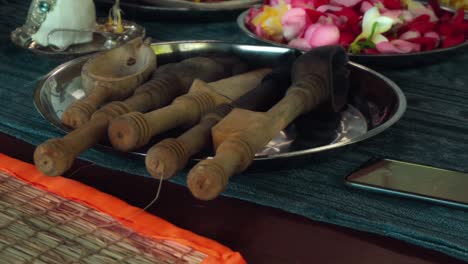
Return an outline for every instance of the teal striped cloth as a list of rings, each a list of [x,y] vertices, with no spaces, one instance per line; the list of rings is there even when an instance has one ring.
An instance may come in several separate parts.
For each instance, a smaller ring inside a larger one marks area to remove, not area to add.
[[[468,73],[468,54],[461,54],[439,64],[408,69],[382,71],[402,88],[408,99],[408,110],[402,120],[382,134],[371,139],[346,148],[324,154],[310,156],[300,161],[291,161],[282,167],[273,169],[258,167],[233,178],[223,195],[278,208],[316,220],[391,237],[438,251],[468,262],[468,211],[418,201],[375,194],[345,187],[342,179],[370,158],[384,157],[468,172]],[[14,46],[9,39],[10,32],[24,22],[29,1],[23,0],[0,0],[2,7],[0,11],[0,130],[28,142],[36,145],[52,137],[61,137],[62,133],[39,115],[33,104],[33,92],[37,81],[61,62],[29,53]],[[146,28],[149,36],[162,41],[197,39],[214,39],[242,43],[254,43],[239,31],[234,21],[200,24],[191,22],[166,24],[161,22],[137,21]],[[148,177],[142,158],[115,155],[92,149],[80,157],[102,166]],[[185,184],[186,173],[181,173],[172,181],[179,184]]]

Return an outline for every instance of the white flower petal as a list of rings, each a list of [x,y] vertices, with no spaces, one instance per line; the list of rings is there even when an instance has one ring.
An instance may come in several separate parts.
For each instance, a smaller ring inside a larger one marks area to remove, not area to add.
[[[377,34],[372,38],[372,42],[377,45],[378,44],[381,42],[388,41],[388,39],[382,35],[381,34]]]
[[[393,24],[394,20],[388,17],[380,16],[382,17],[378,17],[374,22],[377,22],[378,24],[375,30],[375,34],[378,34],[386,32],[391,29],[391,28]]]
[[[366,11],[363,18],[362,25],[363,31],[363,35],[368,36],[371,34],[372,28],[373,25],[375,20],[379,17],[380,17],[380,13],[379,12],[378,7],[374,6]]]

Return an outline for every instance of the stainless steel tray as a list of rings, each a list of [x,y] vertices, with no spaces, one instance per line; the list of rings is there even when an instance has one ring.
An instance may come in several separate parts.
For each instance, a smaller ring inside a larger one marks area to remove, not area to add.
[[[87,43],[73,45],[64,50],[58,50],[51,47],[45,47],[41,46],[31,39],[31,36],[27,35],[19,28],[15,29],[10,35],[12,42],[16,45],[37,54],[61,58],[65,58],[81,56],[118,47],[135,38],[145,36],[145,28],[133,22],[124,20],[122,22],[124,29],[124,33],[114,33],[107,30],[103,30],[107,21],[106,17],[97,19],[96,29],[93,33],[93,39],[91,42]]]
[[[382,75],[368,68],[351,62],[349,66],[351,73],[351,87],[348,107],[339,113],[317,111],[299,118],[270,142],[263,150],[257,153],[256,160],[273,159],[309,154],[337,148],[367,139],[380,133],[398,121],[405,111],[406,107],[406,100],[404,95],[397,85]],[[240,45],[214,41],[193,41],[191,42],[170,42],[153,44],[153,48],[158,56],[158,64],[173,62],[198,55],[209,54],[229,54],[237,56],[254,66],[274,66],[289,59],[293,59],[300,54],[292,49],[277,47],[246,45]],[[64,110],[69,104],[85,95],[81,85],[80,69],[88,57],[80,57],[59,66],[38,82],[35,93],[34,100],[36,107],[41,114],[54,125],[66,132],[71,130],[60,122],[60,117]],[[114,151],[107,142],[102,142],[98,148]],[[177,130],[155,139],[151,145],[165,136],[176,136]],[[136,155],[145,155],[147,149],[145,148],[130,153]],[[211,155],[209,151],[199,155],[196,159]]]
[[[468,51],[468,40],[463,43],[452,47],[446,48],[436,49],[429,51],[399,54],[361,54],[363,55],[348,54],[351,61],[371,67],[386,68],[394,68],[416,66],[422,66],[435,63],[449,59],[449,55],[461,54]],[[288,45],[261,38],[256,35],[247,28],[244,22],[249,10],[243,12],[238,16],[237,21],[238,26],[244,34],[258,41],[280,47],[291,48]],[[447,7],[443,9],[449,10]]]
[[[142,19],[154,21],[161,21],[166,22],[170,20],[179,22],[185,20],[200,22],[213,21],[234,21],[237,16],[244,10],[248,9],[252,4],[254,2],[261,2],[260,0],[249,2],[245,5],[225,6],[220,7],[217,5],[211,6],[211,8],[204,8],[204,6],[197,6],[195,9],[187,6],[176,6],[161,5],[159,0],[121,0],[120,4],[126,18],[134,20],[141,21]],[[97,8],[102,8],[103,10],[107,10],[114,4],[115,0],[95,0]],[[164,2],[169,2],[165,0]]]
[[[140,0],[143,2],[155,6],[165,7],[172,8],[187,8],[193,10],[218,10],[216,11],[225,10],[231,10],[246,9],[253,5],[262,3],[262,0],[234,0],[217,2],[207,3],[200,2],[200,3],[184,0]]]

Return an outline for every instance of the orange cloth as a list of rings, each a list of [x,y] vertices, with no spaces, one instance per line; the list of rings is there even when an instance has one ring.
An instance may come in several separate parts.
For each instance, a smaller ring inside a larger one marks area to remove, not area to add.
[[[228,248],[214,241],[195,234],[186,230],[179,228],[164,220],[146,212],[141,212],[140,208],[134,207],[119,199],[76,181],[61,177],[52,177],[46,176],[37,170],[35,166],[9,157],[0,153],[0,170],[4,171],[36,187],[58,195],[65,198],[79,202],[96,209],[113,217],[124,225],[132,229],[141,234],[159,239],[171,240],[190,247],[209,256],[203,262],[203,264],[244,264],[246,262],[238,252],[234,252]]]

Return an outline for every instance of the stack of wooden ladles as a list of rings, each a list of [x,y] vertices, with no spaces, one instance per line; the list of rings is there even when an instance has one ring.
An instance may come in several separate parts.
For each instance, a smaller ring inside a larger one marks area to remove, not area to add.
[[[72,103],[62,115],[62,122],[75,129],[63,137],[51,139],[38,146],[34,154],[35,166],[45,174],[51,176],[60,175],[70,168],[77,156],[103,139],[107,135],[114,148],[123,151],[130,151],[146,145],[153,136],[177,127],[188,129],[177,138],[166,138],[150,148],[146,156],[146,167],[150,174],[156,178],[168,179],[185,167],[192,156],[209,146],[213,146],[215,156],[200,162],[192,168],[188,176],[188,187],[195,197],[205,200],[215,199],[224,189],[230,176],[243,172],[252,163],[256,152],[263,148],[272,138],[300,115],[311,111],[323,103],[332,102],[337,111],[342,105],[333,95],[335,89],[346,90],[348,73],[346,69],[347,57],[343,49],[337,46],[320,48],[299,56],[293,63],[277,68],[252,69],[236,57],[217,55],[194,57],[156,67],[157,60],[149,40],[139,39],[134,40],[123,46],[92,57],[83,66],[81,75],[85,97]]]

